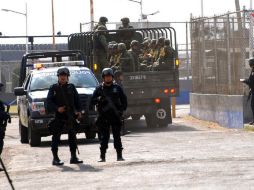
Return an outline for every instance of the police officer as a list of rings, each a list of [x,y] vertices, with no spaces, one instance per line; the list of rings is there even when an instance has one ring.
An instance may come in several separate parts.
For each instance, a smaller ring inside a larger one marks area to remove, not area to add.
[[[242,81],[244,83],[248,85],[250,89],[250,94],[249,94],[251,98],[251,107],[253,115],[253,121],[249,123],[252,125],[254,124],[254,58],[250,58],[252,59],[249,59],[249,65],[251,68],[251,72],[249,78]]]
[[[114,75],[112,68],[105,68],[102,72],[103,81],[95,90],[91,99],[91,105],[97,105],[98,110],[99,114],[97,119],[96,124],[99,130],[101,136],[100,141],[100,158],[99,162],[104,162],[106,161],[105,157],[106,151],[108,147],[108,143],[110,138],[110,125],[112,130],[114,141],[114,147],[117,153],[117,161],[123,161],[122,152],[123,147],[122,146],[120,131],[121,131],[121,118],[123,114],[127,107],[127,98],[121,87],[117,84],[113,82]]]
[[[5,105],[3,101],[1,99],[0,102],[0,157],[3,150],[4,142],[5,132],[7,124],[7,120],[10,124],[11,121],[11,118],[9,114],[5,110]],[[0,82],[0,91],[3,86],[2,82],[1,84]],[[1,171],[2,171],[1,167],[0,170]]]
[[[51,148],[53,155],[53,160],[52,165],[62,165],[65,163],[59,159],[58,154],[58,145],[60,141],[60,137],[65,127],[68,131],[68,139],[71,155],[70,164],[76,164],[83,163],[83,161],[79,159],[76,154],[77,144],[76,134],[75,127],[75,120],[74,115],[78,120],[81,116],[81,112],[80,101],[78,93],[74,85],[68,82],[70,74],[69,69],[65,67],[60,67],[57,72],[58,79],[58,83],[52,85],[49,90],[47,98],[47,107],[49,112],[55,112],[55,119],[50,125],[51,130],[52,134],[52,141]]]

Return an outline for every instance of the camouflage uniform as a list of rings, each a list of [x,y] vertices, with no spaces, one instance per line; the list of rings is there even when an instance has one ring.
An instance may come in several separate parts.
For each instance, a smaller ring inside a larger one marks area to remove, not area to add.
[[[131,48],[130,47],[130,43],[132,40],[134,36],[135,32],[132,30],[129,31],[125,29],[133,29],[133,26],[130,26],[129,23],[130,22],[129,18],[125,17],[121,19],[122,24],[123,25],[118,28],[120,30],[126,30],[124,31],[119,31],[118,33],[120,42],[125,43],[127,49]]]
[[[108,66],[107,53],[108,55],[108,45],[106,37],[106,33],[104,31],[107,29],[103,26],[99,26],[94,34],[93,38],[94,56],[94,63],[97,64],[97,69],[95,72],[95,74],[100,74],[103,69],[104,68]]]
[[[136,69],[135,68],[134,60],[132,56],[126,49],[126,47],[124,43],[120,43],[119,42],[118,47],[120,54],[120,64],[119,62],[120,70],[123,72],[132,72]]]
[[[93,30],[96,31],[97,30],[99,26],[104,26],[106,29],[107,30],[106,24],[108,21],[109,20],[105,17],[100,17],[99,20],[98,24],[94,26]]]

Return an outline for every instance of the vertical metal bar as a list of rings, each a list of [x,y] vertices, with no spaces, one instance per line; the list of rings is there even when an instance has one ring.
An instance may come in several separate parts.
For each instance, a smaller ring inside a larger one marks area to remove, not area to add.
[[[232,83],[231,79],[232,81],[231,76],[231,58],[230,53],[231,55],[230,42],[230,20],[229,22],[230,18],[228,13],[227,18],[227,47],[226,45],[227,49],[226,47],[227,51],[227,63],[228,69],[227,67],[228,73],[228,94],[231,94]]]
[[[189,72],[190,74],[189,69],[189,50],[188,52],[189,47],[188,44],[189,42],[188,37],[189,39],[188,32],[188,22],[186,22],[186,60],[187,74],[187,80],[189,80]]]
[[[53,44],[53,49],[56,49],[55,44],[55,31],[54,16],[54,0],[51,0],[52,10],[52,30]]]
[[[216,94],[220,93],[219,92],[218,88],[219,82],[219,72],[218,74],[219,68],[218,60],[217,47],[217,19],[218,18],[214,17],[214,52],[215,50],[214,54],[215,70],[215,82]]]

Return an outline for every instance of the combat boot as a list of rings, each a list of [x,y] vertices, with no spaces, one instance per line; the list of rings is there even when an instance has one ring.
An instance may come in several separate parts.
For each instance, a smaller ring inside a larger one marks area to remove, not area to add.
[[[106,162],[105,155],[106,155],[106,151],[105,150],[101,150],[100,159],[98,162]]]
[[[83,160],[81,160],[77,157],[76,152],[77,151],[73,152],[75,151],[71,152],[71,155],[70,164],[79,164],[83,163]]]
[[[125,160],[122,156],[122,149],[118,149],[120,150],[116,150],[117,154],[117,161],[124,161]]]
[[[64,162],[60,160],[58,156],[58,152],[56,151],[52,151],[53,155],[53,158],[52,165],[63,165],[64,163]]]

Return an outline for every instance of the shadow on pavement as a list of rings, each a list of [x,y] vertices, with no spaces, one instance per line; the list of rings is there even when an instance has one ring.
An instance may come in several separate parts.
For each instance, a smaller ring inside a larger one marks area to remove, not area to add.
[[[161,132],[171,131],[174,132],[185,132],[200,131],[196,129],[196,128],[188,126],[182,124],[178,124],[174,123],[169,125],[166,127],[165,127],[147,128],[145,120],[142,120],[142,119],[138,121],[128,120],[125,122],[126,130],[128,130],[132,132],[129,134],[136,133],[147,133],[154,132],[152,133]]]
[[[59,166],[56,167],[62,168],[62,172],[99,172],[103,170],[101,169],[99,169],[94,167],[90,165],[84,164],[78,164],[79,169],[78,169],[68,166],[65,165]]]

